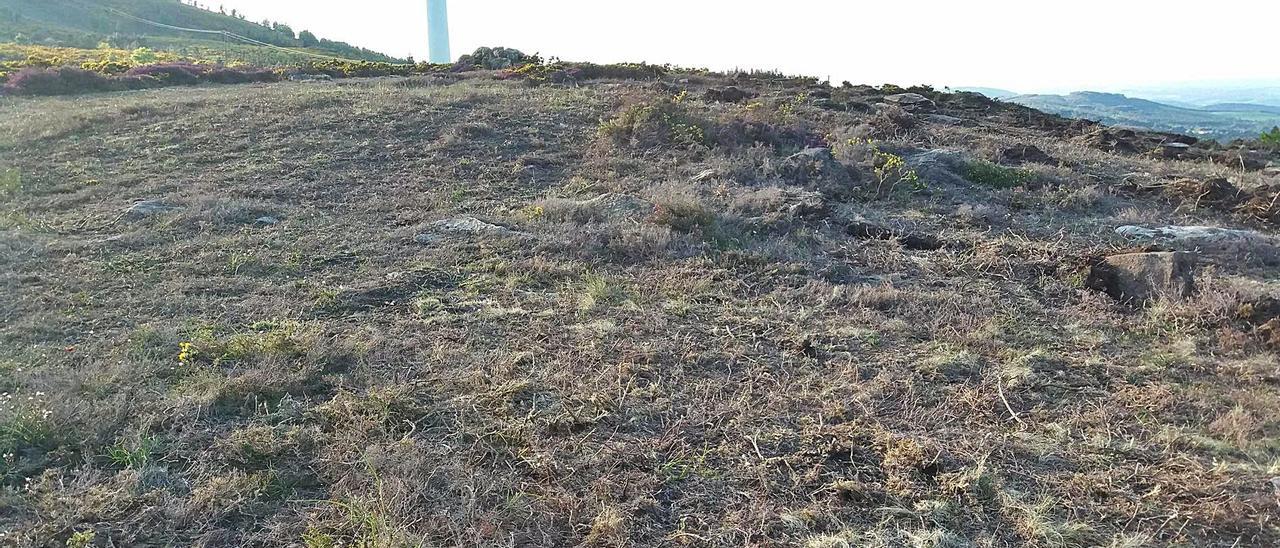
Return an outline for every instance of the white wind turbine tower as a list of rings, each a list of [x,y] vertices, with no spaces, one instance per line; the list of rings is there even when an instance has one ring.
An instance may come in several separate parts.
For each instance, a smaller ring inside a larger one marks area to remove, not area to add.
[[[450,50],[447,0],[427,0],[429,33],[429,61],[433,63],[449,63],[453,61]]]

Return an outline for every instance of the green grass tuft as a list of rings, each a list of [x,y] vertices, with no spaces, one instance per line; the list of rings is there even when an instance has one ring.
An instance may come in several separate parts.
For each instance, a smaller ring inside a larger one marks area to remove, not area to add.
[[[964,176],[968,181],[984,186],[1000,189],[1014,188],[1024,186],[1034,180],[1034,174],[1024,169],[1006,167],[984,161],[975,161],[968,164],[965,168]]]

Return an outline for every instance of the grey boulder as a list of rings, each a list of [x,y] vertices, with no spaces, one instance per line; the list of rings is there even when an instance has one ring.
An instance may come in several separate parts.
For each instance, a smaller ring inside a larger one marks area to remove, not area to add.
[[[962,153],[941,149],[936,149],[913,154],[905,158],[905,163],[922,179],[930,184],[946,185],[963,187],[971,185],[963,175],[970,159]]]
[[[901,93],[886,96],[883,98],[886,102],[900,106],[907,110],[920,109],[930,109],[934,106],[934,102],[921,94],[915,93]]]
[[[1107,257],[1092,267],[1085,282],[1089,288],[1104,292],[1117,301],[1128,304],[1142,304],[1160,298],[1185,298],[1194,291],[1194,270],[1196,262],[1196,254],[1181,252],[1148,252],[1115,255]]]
[[[503,226],[483,221],[475,217],[466,215],[432,222],[427,226],[427,230],[414,236],[414,241],[420,244],[430,244],[438,241],[445,236],[517,236],[526,234]]]
[[[1153,244],[1176,251],[1196,252],[1204,255],[1239,260],[1251,260],[1269,264],[1280,264],[1280,238],[1249,230],[1243,230],[1206,226],[1167,226],[1151,228],[1129,225],[1116,228],[1115,233],[1132,241]]]
[[[181,208],[156,200],[143,200],[133,204],[124,211],[127,216],[138,218],[175,211]]]
[[[839,198],[847,197],[855,188],[858,181],[856,173],[834,159],[830,149],[822,147],[809,147],[785,159],[781,166],[782,175],[793,184],[801,185],[830,197]]]

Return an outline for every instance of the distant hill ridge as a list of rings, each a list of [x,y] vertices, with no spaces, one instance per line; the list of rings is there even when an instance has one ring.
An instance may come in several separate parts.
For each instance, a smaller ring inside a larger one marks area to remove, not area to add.
[[[1005,89],[986,87],[974,86],[976,87],[963,87],[955,88],[955,91],[977,93],[993,99],[997,99],[1002,100],[1011,97],[1019,95],[1019,93]]]
[[[1230,103],[1201,107],[1179,106],[1113,93],[1081,91],[1064,95],[1042,94],[1018,95],[1001,99],[1063,116],[1093,120],[1108,124],[1179,133],[1223,140],[1256,138],[1260,134],[1280,124],[1280,107],[1242,103]]]
[[[1265,112],[1280,115],[1280,106],[1275,106],[1262,104],[1242,103],[1220,103],[1206,106],[1202,110],[1222,112]]]
[[[0,41],[85,48],[93,48],[104,42],[117,47],[150,47],[154,49],[177,50],[184,48],[227,48],[226,41],[215,35],[199,34],[157,26],[122,15],[118,12],[166,25],[215,31],[226,31],[277,47],[304,49],[309,52],[356,60],[392,62],[400,60],[384,54],[345,43],[319,38],[307,31],[299,32],[285,24],[247,21],[242,14],[214,12],[174,0],[95,0],[88,2],[77,0],[0,0]],[[272,48],[236,42],[236,48],[258,47],[268,51]]]

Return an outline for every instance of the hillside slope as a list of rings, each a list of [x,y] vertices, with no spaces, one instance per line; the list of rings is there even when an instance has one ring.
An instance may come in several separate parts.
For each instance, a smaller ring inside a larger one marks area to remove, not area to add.
[[[1139,96],[1167,104],[1185,104],[1191,106],[1204,106],[1225,103],[1248,103],[1272,105],[1280,105],[1280,79],[1249,81],[1214,81],[1198,83],[1186,83],[1175,85],[1156,85],[1123,90],[1119,92],[1131,96]]]
[[[267,64],[276,59],[292,60],[293,56],[270,48],[208,34],[194,33],[161,27],[138,20],[133,17],[172,26],[213,31],[227,31],[247,38],[281,47],[302,48],[318,53],[358,60],[381,61],[397,61],[386,55],[327,39],[301,40],[296,34],[302,30],[276,24],[270,27],[226,14],[209,11],[171,0],[0,0],[0,41],[84,48],[94,48],[104,42],[123,48],[146,47],[166,51],[185,52],[189,50],[228,50],[254,54],[249,60]]]
[[[598,80],[535,86],[478,73],[415,78],[166,89],[62,98],[0,98],[0,431],[0,529],[18,546],[1183,546],[1276,546],[1280,443],[1278,332],[1262,321],[1280,293],[1276,270],[1254,258],[1202,258],[1194,295],[1130,307],[1086,286],[1086,274],[1098,257],[1143,246],[1115,235],[1117,225],[1220,225],[1276,233],[1275,173],[1213,160],[1217,151],[1192,147],[1180,161],[1145,154],[1169,136],[1126,133],[964,94],[817,85],[804,80],[672,73],[659,81]]]

